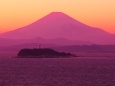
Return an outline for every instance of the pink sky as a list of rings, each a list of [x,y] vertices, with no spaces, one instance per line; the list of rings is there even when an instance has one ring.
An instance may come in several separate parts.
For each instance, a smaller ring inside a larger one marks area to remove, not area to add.
[[[1,0],[0,3],[0,32],[4,32],[15,29],[21,27],[22,27],[31,23],[37,20],[53,11],[63,12],[82,22],[89,25],[94,27],[98,27],[103,29],[111,33],[115,33],[115,0]]]

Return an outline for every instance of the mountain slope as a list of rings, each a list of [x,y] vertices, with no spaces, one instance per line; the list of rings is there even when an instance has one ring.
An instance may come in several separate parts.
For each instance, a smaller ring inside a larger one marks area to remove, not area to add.
[[[12,31],[1,34],[0,37],[4,38],[19,39],[32,39],[30,38],[40,37],[48,39],[63,38],[69,39],[72,40],[76,40],[87,41],[99,44],[115,44],[115,39],[112,35],[112,34],[109,33],[102,30],[103,29],[95,28],[91,27],[80,22],[65,14],[60,12],[53,12],[51,13],[37,21],[29,25]]]

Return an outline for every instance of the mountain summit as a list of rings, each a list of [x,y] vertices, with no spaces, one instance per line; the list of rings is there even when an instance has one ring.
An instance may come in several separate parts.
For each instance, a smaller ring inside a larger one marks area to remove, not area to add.
[[[112,34],[109,33],[104,31],[104,30],[97,28],[91,27],[78,21],[71,17],[66,14],[65,14],[61,12],[53,12],[49,14],[35,22],[29,25],[12,31],[1,34],[0,37],[4,38],[17,39],[29,39],[33,38],[40,37],[48,39],[63,38],[69,39],[72,40],[76,40],[87,41],[99,44],[115,44],[115,39]]]

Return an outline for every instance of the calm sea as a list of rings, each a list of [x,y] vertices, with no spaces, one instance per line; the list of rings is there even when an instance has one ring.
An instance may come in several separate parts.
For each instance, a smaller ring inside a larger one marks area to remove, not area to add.
[[[68,58],[58,59],[56,58],[52,59],[48,58],[40,59],[35,58],[35,59],[30,58],[26,59],[27,58],[22,59],[18,58],[0,58],[0,86],[115,86],[115,59],[107,59],[105,58],[99,59],[83,58],[85,59],[77,58]]]

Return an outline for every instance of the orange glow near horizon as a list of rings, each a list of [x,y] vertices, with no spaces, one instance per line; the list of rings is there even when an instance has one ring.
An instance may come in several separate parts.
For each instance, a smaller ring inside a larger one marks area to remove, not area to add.
[[[4,32],[19,28],[27,25],[37,20],[53,11],[63,12],[78,20],[79,21],[84,23],[90,26],[95,27],[101,28],[104,30],[115,34],[115,23],[114,25],[115,19],[115,0],[1,0],[0,3],[0,32]]]

